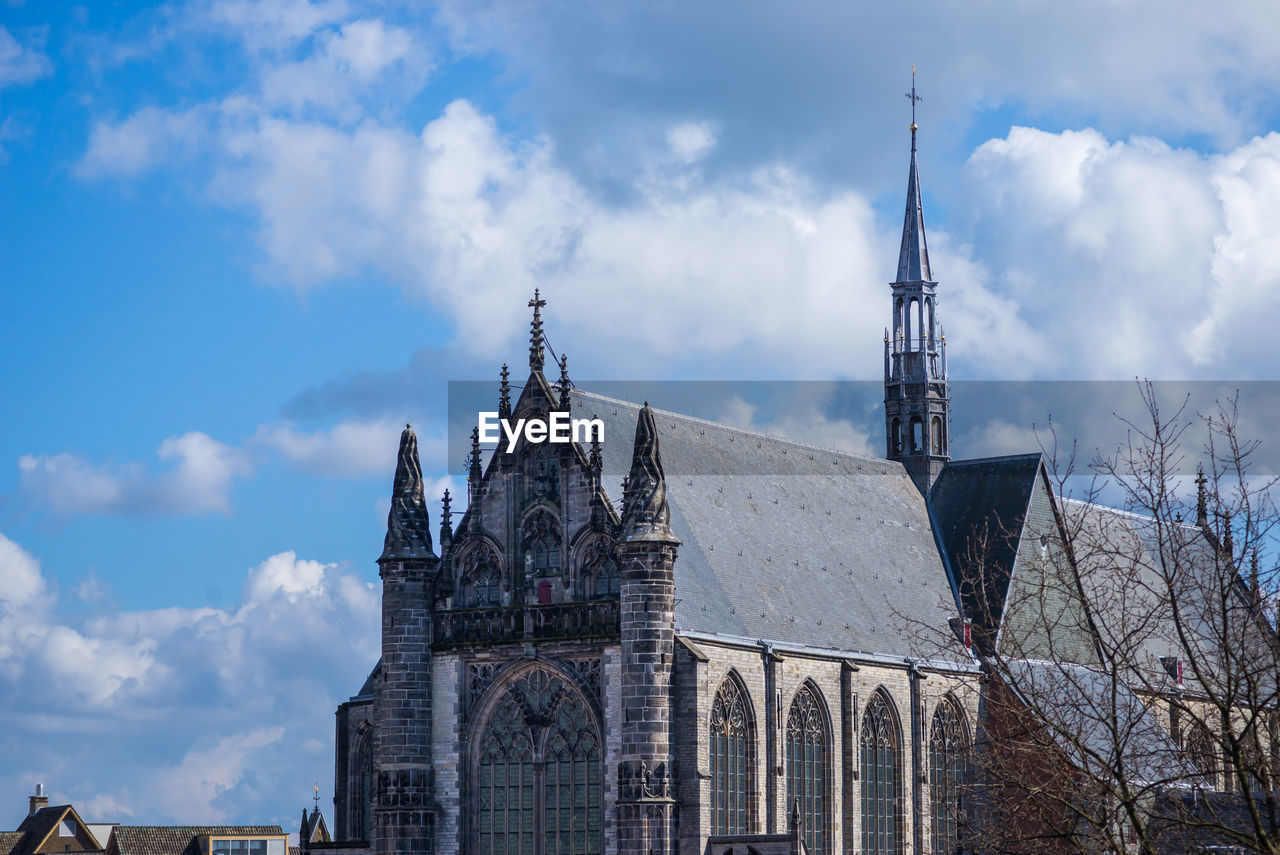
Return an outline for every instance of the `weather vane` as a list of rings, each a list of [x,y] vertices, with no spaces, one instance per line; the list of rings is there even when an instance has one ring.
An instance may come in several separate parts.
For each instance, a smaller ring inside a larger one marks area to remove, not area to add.
[[[915,112],[916,104],[923,100],[922,97],[917,95],[915,84],[916,68],[913,63],[912,72],[912,86],[910,92],[905,95],[911,103],[912,111],[912,120],[910,129],[914,132],[917,129]]]
[[[318,783],[316,783],[314,789],[314,800],[315,808],[318,812],[319,790]]]

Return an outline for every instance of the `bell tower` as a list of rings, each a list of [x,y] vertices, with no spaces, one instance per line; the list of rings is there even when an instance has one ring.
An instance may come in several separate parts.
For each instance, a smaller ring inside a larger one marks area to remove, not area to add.
[[[912,90],[906,95],[912,104],[910,163],[906,207],[896,280],[892,284],[892,326],[885,331],[884,346],[886,457],[903,463],[918,488],[927,495],[949,457],[949,396],[945,337],[936,315],[936,285],[929,264],[917,164],[915,107],[920,98],[916,93],[913,68]]]

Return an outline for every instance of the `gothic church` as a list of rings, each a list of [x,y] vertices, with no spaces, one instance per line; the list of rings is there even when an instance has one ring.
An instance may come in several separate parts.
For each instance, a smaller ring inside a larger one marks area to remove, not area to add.
[[[886,458],[867,458],[809,446],[575,389],[561,362],[558,382],[547,380],[540,300],[534,295],[528,379],[514,403],[505,368],[496,406],[503,417],[546,417],[555,410],[604,421],[603,441],[564,445],[526,443],[485,456],[473,440],[466,512],[454,520],[446,493],[437,530],[429,522],[414,432],[402,433],[383,555],[382,657],[361,689],[337,711],[334,845],[377,852],[571,855],[760,852],[955,853],[964,822],[960,795],[977,724],[968,605],[953,571],[965,532],[990,509],[1009,510],[1029,544],[1053,524],[1053,498],[1038,455],[971,461],[950,460],[947,362],[925,236],[913,124],[906,210],[884,354]],[[900,615],[953,640],[950,647],[925,646]]]

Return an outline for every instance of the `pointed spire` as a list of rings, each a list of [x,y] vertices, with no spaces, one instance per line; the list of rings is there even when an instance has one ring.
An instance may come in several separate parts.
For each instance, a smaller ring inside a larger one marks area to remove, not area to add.
[[[1208,523],[1206,485],[1207,481],[1204,474],[1203,465],[1197,467],[1197,476],[1195,480],[1197,487],[1197,518],[1196,523],[1198,527],[1205,528]]]
[[[530,370],[536,372],[541,372],[545,364],[542,321],[539,310],[547,304],[545,300],[541,299],[539,290],[535,288],[535,296],[527,305],[534,309],[530,340]]]
[[[591,447],[589,458],[589,464],[593,477],[598,481],[602,472],[602,453],[600,439],[600,432],[592,430]],[[593,419],[599,418],[593,415]]]
[[[475,492],[478,488],[482,477],[480,457],[479,431],[478,427],[473,427],[471,439],[471,450],[468,457],[468,474],[469,502],[473,502],[475,498]]]
[[[568,411],[570,407],[570,399],[569,392],[571,384],[567,371],[567,354],[562,354],[559,363],[560,372],[559,387],[559,410]]]
[[[508,365],[504,363],[501,369],[501,382],[500,389],[499,414],[499,418],[508,418],[511,414],[511,409],[509,375],[509,370]]]
[[[447,488],[443,491],[440,531],[441,550],[442,554],[451,546],[452,540],[452,531],[451,498],[450,492]]]
[[[665,477],[661,461],[656,423],[652,410],[646,401],[638,416],[631,469],[626,482],[623,518],[623,534],[625,539],[632,540],[671,537],[669,508],[666,496]]]
[[[1229,560],[1233,554],[1232,512],[1228,509],[1224,514],[1223,521],[1223,533],[1222,540],[1223,548]]]
[[[411,426],[407,424],[401,436],[397,465],[394,479],[392,501],[388,516],[388,527],[380,562],[401,561],[411,559],[434,558],[428,511],[425,505],[423,483],[416,438]]]
[[[915,106],[921,99],[915,92],[915,71],[913,65],[912,88],[907,97],[912,101],[911,148],[906,207],[896,282],[933,281],[929,263],[917,163]]]

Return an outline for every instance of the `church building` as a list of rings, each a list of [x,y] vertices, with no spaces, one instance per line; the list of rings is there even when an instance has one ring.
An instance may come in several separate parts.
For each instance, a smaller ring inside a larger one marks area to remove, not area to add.
[[[968,461],[951,460],[947,361],[924,225],[913,122],[905,214],[897,272],[885,302],[884,380],[885,458],[866,457],[805,445],[575,388],[562,361],[549,379],[540,296],[533,299],[527,380],[514,402],[505,365],[494,408],[505,418],[549,418],[554,412],[603,422],[603,436],[567,445],[526,441],[485,454],[473,434],[466,510],[455,519],[447,492],[432,526],[413,429],[402,432],[380,574],[382,581],[382,656],[361,689],[337,710],[334,836],[341,848],[383,853],[474,853],[478,855],[665,855],[669,853],[953,853],[961,843],[967,810],[962,794],[978,723],[975,642],[988,609],[956,577],[967,533],[995,513],[1019,531],[1006,565],[1038,559],[1056,522],[1054,498],[1039,454]]]

